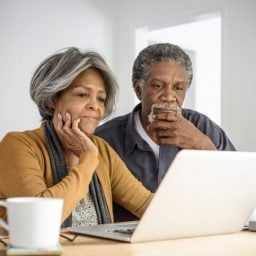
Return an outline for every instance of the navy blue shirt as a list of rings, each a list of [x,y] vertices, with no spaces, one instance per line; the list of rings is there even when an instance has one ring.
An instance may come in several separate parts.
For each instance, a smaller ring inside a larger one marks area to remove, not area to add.
[[[135,121],[134,114],[141,108],[141,104],[138,104],[133,111],[128,114],[113,119],[103,124],[97,128],[95,134],[104,139],[113,147],[126,164],[135,177],[143,183],[146,188],[153,192],[155,192],[163,178],[169,166],[181,148],[173,145],[164,144],[160,145],[159,156],[159,160],[157,160],[151,148],[148,144],[138,133],[135,128]],[[223,130],[206,116],[198,112],[188,109],[182,109],[182,116],[193,123],[199,130],[210,138],[218,150],[226,150],[233,151],[235,148],[230,141]],[[114,211],[115,221],[125,221],[137,219],[136,217],[124,209],[114,204]]]

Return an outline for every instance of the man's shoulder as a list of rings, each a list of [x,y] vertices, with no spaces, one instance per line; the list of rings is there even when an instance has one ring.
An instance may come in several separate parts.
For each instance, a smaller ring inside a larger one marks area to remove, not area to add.
[[[182,109],[182,114],[183,114],[185,118],[194,117],[203,117],[208,118],[206,115],[195,110],[190,109],[186,108]]]
[[[96,135],[99,135],[105,133],[106,131],[108,132],[112,132],[116,130],[117,129],[119,130],[127,126],[128,118],[129,118],[129,114],[127,114],[125,115],[119,116],[107,121],[99,126],[97,128],[95,132]]]
[[[126,145],[125,141],[126,139],[127,134],[126,134],[129,121],[129,114],[125,114],[127,115],[119,116],[108,121],[98,127],[97,128],[94,134],[102,138],[108,142],[119,154],[121,154],[120,152],[124,150],[124,145]]]
[[[208,136],[219,150],[235,150],[235,148],[232,143],[231,143],[224,130],[217,124],[206,115],[190,109],[183,109],[182,111],[182,115],[188,120],[192,122],[201,132]]]
[[[208,116],[204,114],[194,110],[190,109],[182,109],[182,114],[186,119],[190,121],[196,125],[200,123],[201,124],[205,122],[209,122],[215,124]]]
[[[189,109],[183,109],[182,111],[182,115],[188,120],[194,124],[200,131],[209,136],[214,136],[219,133],[221,133],[223,132],[220,126],[218,125],[206,115],[197,111]]]

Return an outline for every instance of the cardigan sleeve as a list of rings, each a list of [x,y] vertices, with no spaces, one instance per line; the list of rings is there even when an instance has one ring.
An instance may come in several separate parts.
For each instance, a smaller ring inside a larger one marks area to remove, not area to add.
[[[112,191],[113,195],[113,200],[127,209],[138,217],[141,217],[152,199],[153,195],[150,191],[145,188],[141,182],[136,179],[128,169],[122,160],[117,156],[118,160],[117,159],[117,164],[115,169],[112,173],[111,178]]]
[[[141,182],[136,179],[128,169],[123,161],[118,155],[111,147],[108,143],[101,139],[102,143],[104,144],[105,150],[103,148],[101,142],[99,146],[101,149],[101,153],[103,153],[102,161],[109,161],[105,164],[108,165],[108,174],[110,177],[110,184],[112,192],[113,201],[121,205],[140,218],[142,216],[150,202],[153,196],[153,194],[143,186]]]
[[[64,198],[63,221],[69,216],[76,205],[78,203],[88,190],[89,184],[93,174],[98,164],[98,158],[95,154],[86,152],[81,155],[77,167],[70,170],[68,174],[62,181],[55,185],[52,184],[52,176],[50,163],[48,153],[44,145],[37,142],[30,137],[23,133],[8,133],[1,142],[0,151],[0,194],[1,198],[20,196],[51,197]]]

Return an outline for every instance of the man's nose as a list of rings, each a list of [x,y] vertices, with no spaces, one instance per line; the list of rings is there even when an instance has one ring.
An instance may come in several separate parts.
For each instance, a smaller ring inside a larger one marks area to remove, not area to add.
[[[167,86],[163,92],[161,96],[161,100],[168,102],[173,102],[177,100],[177,95],[175,90],[171,87]]]

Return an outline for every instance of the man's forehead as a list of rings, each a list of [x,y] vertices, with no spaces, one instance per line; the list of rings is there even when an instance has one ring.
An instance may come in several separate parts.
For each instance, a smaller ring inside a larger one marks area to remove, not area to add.
[[[184,69],[185,71],[185,66],[181,64],[174,61],[168,60],[162,60],[160,61],[154,61],[149,64],[149,68],[152,69],[154,69],[160,67],[169,68],[167,67],[172,68],[177,68]]]
[[[161,78],[163,76],[176,75],[174,76],[183,77],[185,80],[186,78],[186,70],[184,66],[182,65],[171,62],[154,62],[153,64],[152,62],[148,70],[147,75],[155,79]]]

